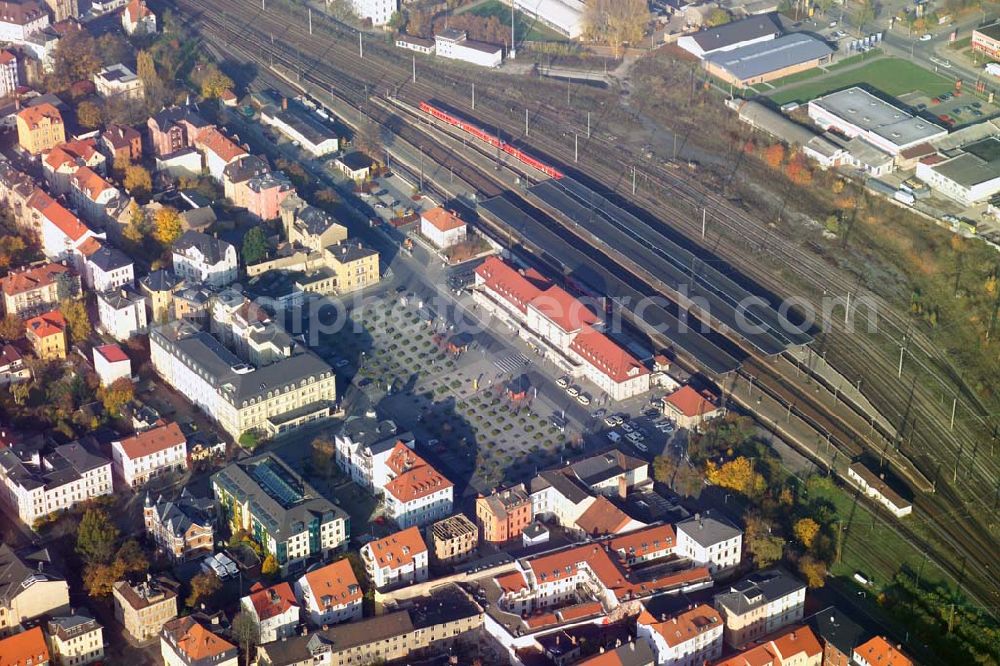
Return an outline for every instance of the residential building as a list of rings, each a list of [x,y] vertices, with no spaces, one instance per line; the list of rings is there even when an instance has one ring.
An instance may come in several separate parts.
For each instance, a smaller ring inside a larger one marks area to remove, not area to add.
[[[295,191],[291,181],[280,171],[269,171],[260,175],[252,177],[234,187],[233,205],[245,208],[249,214],[258,220],[266,221],[278,218],[280,213],[280,204]]]
[[[168,270],[160,269],[149,273],[138,280],[140,292],[146,297],[148,304],[148,321],[157,324],[165,323],[173,313],[173,295],[183,281]]]
[[[95,371],[102,386],[109,386],[119,379],[131,379],[131,363],[129,358],[118,344],[106,344],[93,347],[93,360]]]
[[[497,45],[469,39],[465,31],[449,28],[445,28],[435,35],[435,51],[437,55],[443,58],[458,60],[480,66],[495,68],[501,65],[503,57],[503,48]]]
[[[17,383],[29,380],[31,377],[31,372],[24,362],[23,355],[19,349],[11,344],[5,344],[0,347],[0,387],[5,387]]]
[[[112,493],[111,461],[91,451],[97,449],[77,441],[55,447],[46,451],[20,445],[13,445],[0,449],[0,491],[6,503],[24,524],[31,526],[38,520],[55,512],[71,508],[77,503]]]
[[[55,664],[62,666],[82,666],[102,660],[104,656],[104,641],[103,626],[89,614],[87,609],[71,610],[71,614],[52,617],[47,623],[46,630],[51,655]]]
[[[886,101],[861,87],[853,87],[824,95],[808,102],[808,113],[811,120],[824,130],[832,129],[849,138],[860,138],[877,149],[893,157],[897,156],[903,151],[916,145],[943,137],[948,131],[920,116],[915,116],[901,107]]]
[[[854,649],[865,642],[870,633],[850,619],[835,606],[830,606],[816,613],[807,619],[807,623],[812,632],[819,640],[823,647],[822,666],[851,666]]]
[[[857,666],[913,666],[914,662],[902,652],[902,646],[891,644],[884,636],[876,636],[854,649],[852,657]]]
[[[13,270],[0,280],[0,291],[3,295],[3,312],[24,318],[55,306],[63,299],[78,294],[80,290],[80,278],[63,263],[43,263],[37,265]]]
[[[12,666],[50,666],[50,653],[41,627],[36,626],[25,631],[0,639],[0,655],[2,655],[3,663]]]
[[[80,219],[39,188],[36,188],[28,200],[29,214],[32,219],[31,228],[37,231],[43,252],[50,261],[72,260],[78,272],[83,272],[80,263],[84,255],[81,249],[91,239],[104,235],[95,233],[80,221]]]
[[[783,629],[780,633],[767,638],[735,655],[713,662],[711,666],[755,666],[759,665],[778,666],[820,666],[825,663],[823,659],[823,650],[814,633],[806,625]],[[875,662],[883,666],[889,666],[892,662]]]
[[[302,247],[320,253],[324,248],[346,241],[348,237],[348,229],[322,210],[307,204],[294,193],[283,201],[280,207],[280,216],[288,243],[295,247]]]
[[[103,177],[87,167],[81,167],[71,176],[70,181],[69,201],[85,220],[99,227],[103,227],[108,219],[117,219],[118,211],[126,205],[123,199],[121,192]]]
[[[233,282],[237,276],[237,250],[232,244],[199,231],[185,231],[172,246],[173,271],[179,278],[216,287],[223,287]]]
[[[202,154],[193,148],[182,148],[170,154],[155,157],[155,172],[160,173],[165,173],[172,178],[178,179],[182,177],[199,177],[202,173]]]
[[[648,525],[630,516],[603,495],[598,495],[595,499],[576,521],[573,526],[586,535],[592,537],[615,535],[633,531]]]
[[[247,182],[252,178],[266,175],[271,171],[266,159],[256,155],[244,155],[226,165],[223,171],[223,184],[225,197],[235,202],[238,197],[236,186]]]
[[[295,582],[294,591],[308,620],[314,627],[318,627],[356,620],[362,618],[362,599],[364,593],[353,571],[350,560],[345,558],[312,570],[302,576]]]
[[[80,169],[85,167],[102,174],[106,172],[106,158],[98,149],[96,141],[91,139],[75,139],[56,146],[43,155],[42,164],[43,174],[50,193],[55,196],[68,195],[71,189],[70,179]]]
[[[45,0],[46,4],[52,13],[52,19],[53,23],[59,23],[68,19],[75,19],[79,17],[79,11],[78,0]]]
[[[351,5],[356,15],[362,19],[370,19],[373,26],[383,26],[389,23],[394,13],[398,10],[399,0],[351,0]]]
[[[882,505],[898,518],[902,518],[912,513],[912,503],[904,499],[885,482],[884,475],[877,475],[873,472],[862,462],[851,463],[848,469],[848,478],[868,496]]]
[[[583,34],[585,25],[584,16],[586,5],[582,0],[513,0],[514,6],[521,12],[537,20],[548,27],[573,40],[580,38]]]
[[[386,461],[390,478],[384,487],[384,508],[386,517],[393,519],[400,528],[426,525],[451,514],[453,506],[453,483],[440,473],[404,443],[398,441]]]
[[[171,422],[112,443],[112,454],[115,473],[130,487],[137,487],[160,475],[172,472],[182,472],[188,468],[186,439],[177,423]]]
[[[701,566],[706,566],[713,575],[739,565],[742,557],[742,531],[726,519],[717,516],[708,511],[703,514],[699,513],[674,525],[677,532],[677,554],[687,558]]]
[[[261,645],[258,649],[261,660],[276,666],[346,666],[408,659],[412,661],[423,658],[425,652],[432,649],[435,654],[445,653],[468,633],[483,626],[483,611],[466,593],[452,583],[434,590],[429,596],[419,598],[407,604],[406,608],[355,622],[338,624],[328,628]]]
[[[410,432],[400,433],[396,424],[390,420],[379,420],[374,411],[370,411],[363,416],[349,416],[340,430],[334,435],[335,451],[335,462],[353,481],[373,494],[381,493],[391,478],[392,472],[387,463],[399,443],[411,449],[415,447],[415,440]]]
[[[643,639],[653,648],[658,666],[701,666],[706,662],[717,658],[721,655],[723,644],[723,621],[718,612],[710,606],[702,604],[671,616],[662,615],[658,620],[644,607],[636,621],[637,637]]]
[[[280,435],[306,424],[329,418],[336,398],[335,377],[333,369],[311,351],[295,349],[292,355],[255,368],[226,348],[213,336],[189,322],[174,321],[152,329],[150,333],[151,358],[154,369],[168,383],[209,415],[235,439],[249,431],[263,437]],[[182,302],[182,293],[175,295],[175,306]]]
[[[214,547],[214,503],[208,499],[195,498],[185,488],[177,500],[164,500],[161,496],[154,504],[147,493],[144,505],[144,520],[145,530],[159,551],[166,553],[173,561],[182,561],[196,559],[204,555],[212,554]]]
[[[205,160],[205,166],[210,176],[221,183],[223,179],[223,171],[227,165],[240,157],[248,154],[246,150],[238,145],[214,126],[204,127],[199,133],[194,140],[193,146],[201,152]]]
[[[133,288],[129,286],[123,286],[117,289],[99,293],[97,297],[99,318],[99,327],[102,331],[120,341],[124,341],[146,331],[148,323],[144,297]]]
[[[50,23],[50,17],[41,4],[32,0],[28,0],[19,2],[9,1],[0,2],[0,42],[7,42],[24,43],[32,36],[46,29]]]
[[[976,28],[973,30],[971,38],[971,47],[973,51],[979,52],[985,54],[988,58],[995,59],[1000,59],[1000,22],[995,22],[988,25]]]
[[[211,477],[214,497],[234,530],[246,530],[263,548],[266,554],[273,554],[283,568],[301,564],[307,557],[323,554],[329,554],[345,545],[350,537],[350,521],[348,515],[318,493],[274,453],[267,453],[228,466]]]
[[[141,160],[142,156],[142,138],[140,133],[129,125],[113,124],[108,126],[101,135],[99,144],[114,163],[124,164]]]
[[[148,7],[145,0],[131,0],[126,6],[122,14],[122,27],[128,35],[154,34],[157,29],[157,17]]]
[[[132,258],[120,250],[108,244],[93,239],[80,248],[84,255],[83,264],[83,273],[84,281],[88,288],[97,292],[104,292],[132,286],[134,281],[134,264]]]
[[[100,97],[107,99],[138,100],[144,96],[144,89],[143,80],[123,64],[120,63],[105,67],[94,75],[94,82],[97,93]]]
[[[285,101],[281,108],[266,106],[261,109],[261,121],[265,124],[272,126],[315,157],[319,157],[336,152],[340,149],[340,141],[333,129],[324,122],[320,111],[329,117],[325,110],[312,111],[295,101]]]
[[[487,497],[476,497],[476,517],[481,530],[484,542],[498,544],[504,543],[520,538],[522,532],[531,522],[533,518],[532,501],[523,483],[497,491]]]
[[[774,40],[781,34],[781,27],[773,14],[753,16],[689,35],[682,36],[677,41],[677,46],[702,59],[713,53],[729,51],[752,45]]]
[[[175,106],[164,109],[148,119],[147,125],[150,135],[150,144],[156,157],[166,157],[186,148],[194,148],[196,139],[201,130],[211,126],[192,107],[188,106],[181,107]],[[195,173],[200,173],[200,163]]]
[[[241,293],[232,290],[219,293],[212,303],[210,326],[211,331],[224,344],[241,358],[245,359],[255,366],[263,366],[292,356],[295,346],[294,340],[281,326],[276,323],[264,309]]]
[[[25,322],[27,339],[31,345],[37,357],[44,360],[61,360],[66,358],[67,350],[67,325],[63,316],[57,309],[33,317]]]
[[[116,618],[134,640],[141,643],[156,637],[166,623],[177,617],[178,603],[176,585],[164,579],[155,578],[133,586],[123,581],[116,582],[112,589]]]
[[[238,648],[204,626],[192,616],[185,616],[168,621],[164,624],[160,633],[161,656],[165,666],[205,666],[209,664],[213,666],[238,666]]]
[[[719,51],[705,56],[702,62],[707,72],[727,83],[742,88],[757,85],[816,68],[831,62],[834,50],[825,42],[805,33],[792,33],[775,39],[744,46],[731,50]]]
[[[0,162],[0,201],[10,213],[17,228],[31,233],[40,234],[40,220],[36,219],[35,210],[28,204],[37,189],[34,179],[25,173],[15,168],[8,162]],[[10,125],[14,126],[13,120]]]
[[[362,289],[378,283],[380,279],[380,256],[377,250],[365,246],[359,242],[349,242],[345,241],[325,247],[323,254],[326,266],[333,274],[336,293],[345,294]]]
[[[16,90],[20,83],[18,69],[18,62],[17,57],[11,50],[4,50],[0,51],[0,97],[6,97],[12,95]]]
[[[255,619],[259,628],[259,643],[264,644],[294,636],[300,621],[300,606],[289,583],[283,582],[265,588],[257,581],[250,589],[250,594],[241,598],[241,608]]]
[[[685,385],[663,398],[663,405],[664,415],[674,421],[681,428],[697,430],[702,423],[725,415],[725,409],[719,406],[716,397],[707,390],[698,391],[690,385]]]
[[[372,541],[364,545],[360,552],[370,580],[379,591],[425,581],[428,577],[428,549],[417,526],[412,526],[383,538]]]
[[[434,53],[435,48],[435,44],[434,40],[406,34],[404,33],[399,33],[396,38],[395,43],[397,47],[406,49],[429,55]]]
[[[334,160],[334,164],[346,175],[353,180],[357,182],[361,182],[367,180],[371,175],[372,170],[375,164],[373,160],[367,155],[358,151],[354,151],[338,157]]]
[[[612,649],[606,649],[602,646],[597,654],[576,663],[576,666],[656,666],[656,659],[651,647],[644,641],[631,640]]]
[[[459,563],[471,558],[477,548],[479,530],[474,523],[462,514],[457,514],[431,524],[427,529],[427,534],[430,545],[431,556],[434,562],[439,564],[448,565]]]
[[[650,370],[627,351],[604,334],[588,324],[574,337],[569,347],[570,356],[579,362],[583,376],[607,394],[611,400],[618,401],[625,400],[649,391],[651,375]]]
[[[467,228],[465,222],[455,214],[439,206],[420,213],[420,233],[439,249],[445,249],[451,246],[465,241],[467,236]]]
[[[714,605],[721,613],[725,621],[725,642],[738,649],[753,641],[758,640],[788,625],[802,620],[803,615],[806,585],[780,568],[756,572],[716,594],[714,598]]]
[[[17,631],[21,623],[45,615],[57,615],[69,611],[69,589],[65,580],[49,569],[47,551],[17,555],[7,543],[0,543],[0,635],[6,635]],[[5,658],[9,655],[0,644],[0,654]]]
[[[58,109],[50,103],[45,103],[24,108],[17,115],[18,142],[24,151],[32,155],[37,155],[65,142],[65,129],[62,117]],[[3,7],[17,6],[12,3],[4,2]]]

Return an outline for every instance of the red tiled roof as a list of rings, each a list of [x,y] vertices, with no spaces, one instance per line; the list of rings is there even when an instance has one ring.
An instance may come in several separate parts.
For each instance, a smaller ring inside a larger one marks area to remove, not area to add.
[[[26,631],[14,634],[0,641],[0,666],[35,666],[48,663],[50,658],[49,652],[42,629],[37,626]]]
[[[771,640],[766,640],[735,655],[713,662],[713,666],[779,666],[784,663],[792,661],[801,662],[802,658],[795,661],[794,657],[804,654],[815,658],[822,653],[822,647],[813,632],[805,625],[784,630],[782,634]],[[871,661],[872,666],[900,666],[891,662]],[[904,664],[911,664],[908,659]]]
[[[68,273],[69,269],[64,265],[55,263],[49,263],[43,265],[12,272],[0,280],[0,287],[5,294],[14,295],[47,286],[55,282],[57,276]]]
[[[453,486],[452,482],[442,475],[402,442],[398,442],[386,460],[386,464],[397,476],[388,482],[385,486],[384,490],[401,502],[409,502],[426,496]]]
[[[0,65],[5,65],[11,62],[16,62],[17,59],[15,54],[7,50],[2,50],[0,53]]]
[[[421,213],[421,217],[441,232],[447,232],[464,226],[466,224],[459,217],[439,206],[428,211]]]
[[[167,622],[163,627],[164,634],[172,635],[176,650],[186,657],[189,663],[216,660],[225,653],[230,652],[235,656],[237,647],[207,629],[191,617],[182,617]]]
[[[596,315],[584,306],[581,302],[559,286],[553,285],[532,299],[530,305],[545,317],[552,321],[564,331],[569,332],[578,330],[585,325],[591,325],[597,323],[598,319]]]
[[[611,549],[617,552],[624,557],[634,557],[641,558],[665,549],[672,549],[676,543],[675,531],[670,524],[662,524],[631,532],[612,538],[609,542]]]
[[[265,589],[259,582],[251,586],[250,602],[257,614],[258,620],[262,621],[287,612],[290,608],[297,607],[298,604],[291,587],[288,582],[282,582]]]
[[[381,539],[366,544],[364,548],[369,549],[374,558],[378,568],[388,567],[394,569],[410,565],[416,555],[427,552],[427,548],[419,530],[415,525]]]
[[[88,167],[84,166],[79,168],[72,177],[71,181],[73,185],[92,201],[96,201],[99,196],[106,190],[113,188],[113,186],[97,173]]]
[[[349,560],[345,558],[308,573],[303,576],[316,604],[321,610],[333,606],[344,605],[358,601],[363,597],[363,592],[354,573]]]
[[[529,587],[522,573],[518,571],[512,571],[497,577],[496,582],[503,592],[513,594]]]
[[[488,257],[475,271],[484,282],[487,288],[498,294],[523,313],[526,312],[527,304],[541,293],[540,286],[516,271],[513,267],[496,257]]]
[[[29,200],[29,205],[40,212],[45,218],[72,240],[76,241],[83,237],[89,230],[76,216],[42,190],[36,188]]]
[[[632,519],[603,496],[599,495],[591,505],[575,522],[578,527],[591,536],[601,536],[611,534],[616,534],[627,526]]]
[[[129,358],[124,352],[118,344],[107,344],[105,345],[98,346],[94,349],[110,363],[123,362],[128,362]]]
[[[18,115],[28,126],[32,130],[37,129],[43,119],[49,119],[52,124],[57,124],[61,125],[63,122],[60,112],[55,106],[48,102],[44,102],[35,106],[27,107],[21,110]]]
[[[66,328],[66,322],[61,312],[54,310],[34,317],[26,321],[25,324],[28,331],[38,338],[43,338],[62,333]]]
[[[812,658],[819,655],[824,651],[817,638],[808,626],[800,626],[785,630],[782,635],[771,639],[783,659],[787,659],[792,655],[804,653]],[[903,664],[910,663],[906,659]]]
[[[713,401],[713,395],[707,391],[699,392],[689,385],[685,385],[662,399],[673,406],[684,415],[688,417],[700,416],[715,411],[717,408]]]
[[[907,657],[898,649],[881,636],[876,636],[854,650],[870,664],[880,666],[913,666],[913,661]]]
[[[132,460],[150,455],[184,443],[186,440],[177,423],[172,422],[166,425],[148,430],[133,436],[124,439],[119,442],[125,454]]]
[[[601,332],[590,326],[585,326],[575,338],[571,344],[571,348],[614,382],[619,383],[649,373],[648,369],[624,349]]]
[[[213,152],[225,162],[228,163],[240,156],[248,153],[223,134],[216,127],[210,126],[202,129],[198,135],[195,143],[205,150]]]
[[[649,626],[663,637],[669,647],[674,648],[685,642],[696,638],[705,631],[723,627],[723,622],[721,616],[715,609],[710,606],[703,604],[679,614],[659,621],[645,609],[640,613],[637,622]]]
[[[103,244],[95,237],[88,237],[78,248],[79,252],[84,256],[89,258],[94,254],[103,249]]]
[[[45,161],[54,171],[66,164],[73,164],[88,163],[98,153],[95,139],[73,139],[53,148],[45,157]]]
[[[141,138],[140,132],[129,126],[116,124],[108,127],[102,135],[103,139],[110,143],[112,147],[117,149],[127,147],[135,140]]]
[[[124,10],[128,15],[131,22],[134,23],[143,18],[152,14],[152,12],[146,5],[145,0],[131,0]]]

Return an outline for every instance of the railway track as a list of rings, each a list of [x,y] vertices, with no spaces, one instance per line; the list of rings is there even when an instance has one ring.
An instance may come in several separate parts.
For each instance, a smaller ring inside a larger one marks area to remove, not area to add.
[[[254,27],[235,31],[222,25],[227,21],[252,12],[250,3],[213,0],[212,4],[227,7],[212,27],[216,34],[226,35],[229,39],[254,41],[255,53],[248,53],[249,59],[260,62],[264,54],[286,58],[286,65],[316,86],[327,87],[359,109],[366,105],[367,95],[362,81],[344,73],[357,63],[353,48],[329,39],[324,45],[286,17],[285,21],[259,16],[253,16]],[[677,178],[672,174],[655,174],[670,187],[676,201],[672,205],[707,209],[714,224],[722,224],[724,218],[734,231],[753,234],[748,236],[753,243],[760,238],[760,225],[733,213],[729,205],[691,187],[689,182]],[[441,94],[441,86],[410,85],[398,66],[388,66],[374,59],[366,62],[365,78],[376,81],[373,86],[398,91],[408,87],[412,101]],[[982,537],[983,532],[972,519],[959,526],[943,530],[955,551],[962,551],[965,542],[972,541],[967,549],[973,562],[992,562],[997,551],[991,539]],[[476,174],[476,169],[464,167],[448,154],[431,151],[433,158],[446,165],[453,161],[456,173],[485,193],[492,192],[489,180]],[[268,28],[316,51],[311,58],[291,47],[269,44],[263,35]],[[533,135],[534,146],[542,145],[543,154],[556,153],[561,161],[566,162],[566,149],[555,150],[556,146],[542,135],[541,140]],[[937,499],[945,496],[939,493],[932,501],[920,497],[918,505],[931,516],[942,513]],[[674,224],[690,230],[689,210],[670,208],[678,216]],[[511,122],[497,112],[485,110],[476,112],[507,128]],[[196,6],[189,0],[178,2],[188,13],[198,15],[205,5]],[[549,117],[560,111],[551,105],[539,114],[539,118]],[[333,62],[349,62],[350,66],[330,67]],[[829,267],[821,266],[817,274],[821,276],[829,272]],[[842,277],[829,284],[846,285]],[[773,238],[766,235],[761,242],[772,242]],[[801,251],[793,260],[802,263]],[[995,603],[996,596],[994,591],[990,603]],[[565,110],[561,111],[565,125]],[[927,539],[919,536],[914,533],[914,538]],[[600,145],[591,149],[600,151]]]

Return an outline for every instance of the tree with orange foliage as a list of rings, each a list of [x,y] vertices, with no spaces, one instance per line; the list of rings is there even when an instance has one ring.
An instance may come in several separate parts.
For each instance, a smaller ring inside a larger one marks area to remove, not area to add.
[[[797,154],[788,163],[785,170],[787,176],[793,184],[801,186],[811,183],[812,179],[812,173],[810,168],[805,159],[801,154]]]
[[[798,566],[800,574],[804,577],[809,588],[816,589],[824,586],[827,573],[827,567],[825,563],[811,556],[805,555],[799,561]]]
[[[783,145],[778,143],[768,146],[763,152],[763,158],[766,164],[772,168],[778,169],[784,161],[785,157],[785,149]]]

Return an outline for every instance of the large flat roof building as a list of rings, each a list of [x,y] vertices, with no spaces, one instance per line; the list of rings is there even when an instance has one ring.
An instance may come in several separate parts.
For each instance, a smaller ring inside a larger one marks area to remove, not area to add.
[[[947,130],[925,119],[914,116],[900,107],[890,103],[859,87],[852,87],[811,100],[808,105],[809,117],[823,129],[832,129],[851,138],[860,137],[871,144],[893,156],[912,146],[947,135]]]
[[[584,14],[586,7],[585,3],[580,0],[513,0],[514,4],[518,10],[538,20],[550,28],[571,39],[575,39],[581,36],[584,30]]]
[[[946,158],[921,161],[917,163],[915,175],[936,190],[966,206],[971,206],[989,199],[1000,191],[1000,141],[992,135],[957,148],[941,151],[939,145],[939,155]]]
[[[807,34],[797,33],[751,44],[730,50],[722,50],[706,55],[703,60],[705,70],[728,83],[741,87],[749,86],[784,77],[819,66],[831,60],[833,50],[828,44]]]
[[[691,53],[700,59],[704,59],[707,55],[715,52],[732,50],[758,43],[776,39],[782,32],[772,13],[750,17],[679,38],[677,42],[677,46]]]

